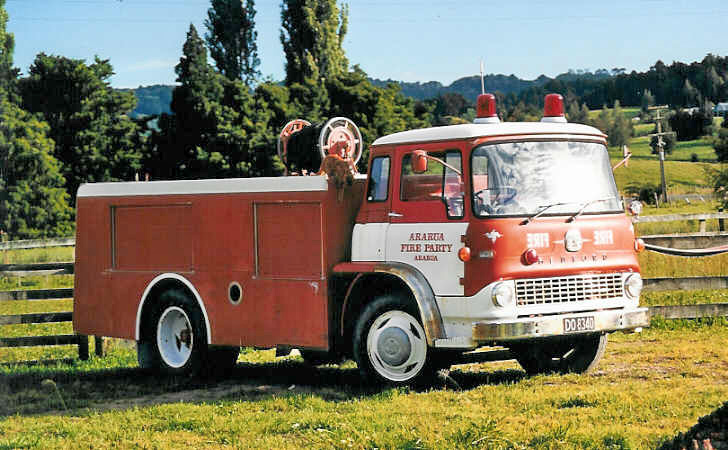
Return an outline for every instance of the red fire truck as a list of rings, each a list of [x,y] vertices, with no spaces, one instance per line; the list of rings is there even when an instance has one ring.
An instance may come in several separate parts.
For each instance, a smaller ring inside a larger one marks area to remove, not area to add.
[[[642,283],[636,254],[644,248],[624,210],[614,180],[603,133],[589,126],[565,123],[561,96],[549,94],[541,123],[500,123],[492,94],[480,95],[475,123],[405,131],[379,138],[371,145],[367,175],[353,175],[346,184],[326,175],[267,178],[84,184],[78,191],[74,326],[76,333],[136,340],[140,366],[174,374],[223,369],[235,364],[240,346],[300,350],[305,360],[354,358],[364,376],[387,383],[409,384],[451,363],[457,355],[488,346],[505,346],[528,373],[585,371],[593,367],[602,356],[610,331],[634,331],[648,324],[645,308],[638,307]],[[337,119],[323,127],[318,149],[351,158],[361,150],[361,137],[353,123]],[[288,125],[282,134],[283,148],[308,125],[300,121]]]

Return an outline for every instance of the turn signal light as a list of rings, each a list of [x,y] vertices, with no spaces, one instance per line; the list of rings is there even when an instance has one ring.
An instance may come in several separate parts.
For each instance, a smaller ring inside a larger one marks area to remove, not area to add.
[[[635,241],[634,247],[636,252],[639,253],[640,253],[645,250],[645,244],[643,240],[639,238],[638,237]]]
[[[470,247],[462,247],[458,252],[458,256],[461,261],[466,262],[470,261],[471,257],[471,252],[469,248]]]
[[[527,265],[531,265],[538,262],[539,258],[538,254],[535,249],[529,248],[523,253],[522,258],[523,262]]]

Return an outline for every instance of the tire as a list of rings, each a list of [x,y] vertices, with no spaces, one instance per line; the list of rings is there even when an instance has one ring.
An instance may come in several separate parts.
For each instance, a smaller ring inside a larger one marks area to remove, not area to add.
[[[337,358],[337,356],[326,352],[311,350],[305,350],[301,349],[300,351],[302,359],[306,365],[312,366],[316,366],[334,363],[339,362],[341,358]]]
[[[207,336],[202,313],[196,302],[182,292],[174,289],[163,293],[160,297],[149,323],[150,328],[145,335],[153,337],[151,342],[152,352],[152,361],[156,361],[159,369],[164,373],[170,375],[198,375],[207,359]]]
[[[417,311],[409,301],[398,297],[387,295],[377,299],[364,308],[355,326],[353,341],[354,358],[362,375],[366,380],[396,386],[415,384],[429,377],[434,371],[429,357],[431,352],[428,347],[425,332],[419,320]]]
[[[205,366],[205,371],[208,376],[228,375],[236,366],[240,351],[240,347],[214,346],[208,346],[207,351],[207,363]]]
[[[158,355],[155,353],[154,342],[147,340],[145,341],[137,341],[137,354],[138,364],[141,369],[148,370],[154,370],[159,368]]]
[[[515,354],[517,360],[528,375],[555,373],[584,373],[593,369],[598,363],[604,354],[607,342],[607,334],[594,334],[579,337],[546,339],[530,343],[511,349]]]

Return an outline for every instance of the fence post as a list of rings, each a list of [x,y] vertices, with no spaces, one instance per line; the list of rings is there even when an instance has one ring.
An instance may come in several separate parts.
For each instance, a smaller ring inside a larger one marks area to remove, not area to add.
[[[103,346],[104,341],[102,336],[94,336],[95,347],[94,351],[96,356],[101,357],[105,356],[104,355],[104,351]]]
[[[88,336],[84,335],[78,335],[78,345],[79,359],[85,361],[89,359],[89,345]]]
[[[704,219],[700,219],[699,222],[699,232],[703,233],[706,232],[706,220]]]
[[[718,218],[719,231],[723,232],[724,230],[725,232],[725,226],[724,219],[720,218],[719,220]],[[723,213],[723,208],[719,208],[718,211],[719,213]]]

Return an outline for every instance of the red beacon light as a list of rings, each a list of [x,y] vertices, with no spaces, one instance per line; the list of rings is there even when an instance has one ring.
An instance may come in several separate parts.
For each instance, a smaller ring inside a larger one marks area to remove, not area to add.
[[[476,117],[473,122],[476,124],[493,124],[500,123],[496,110],[496,100],[494,95],[489,93],[479,94],[477,98],[476,107]]]
[[[540,122],[562,123],[566,123],[567,121],[565,117],[563,97],[559,94],[549,94],[545,96],[544,107],[544,116]]]

